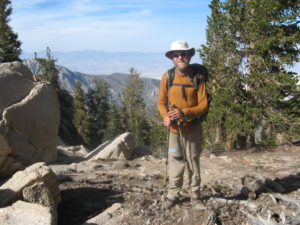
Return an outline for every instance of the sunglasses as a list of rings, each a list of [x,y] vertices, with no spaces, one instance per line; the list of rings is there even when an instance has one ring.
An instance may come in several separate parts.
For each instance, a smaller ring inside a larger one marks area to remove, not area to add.
[[[174,58],[178,58],[179,56],[184,57],[190,56],[189,55],[189,54],[185,52],[180,52],[182,53],[173,53],[172,56]]]

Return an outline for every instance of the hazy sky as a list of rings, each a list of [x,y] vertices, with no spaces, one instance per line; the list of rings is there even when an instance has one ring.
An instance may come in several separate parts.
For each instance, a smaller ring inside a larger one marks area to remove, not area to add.
[[[211,0],[12,0],[13,11],[10,24],[14,32],[18,33],[19,38],[22,42],[22,47],[23,51],[32,52],[45,50],[48,45],[53,51],[95,50],[114,51],[162,52],[169,48],[170,44],[173,40],[185,40],[189,42],[190,46],[198,48],[205,40],[206,19],[210,12],[209,6]]]

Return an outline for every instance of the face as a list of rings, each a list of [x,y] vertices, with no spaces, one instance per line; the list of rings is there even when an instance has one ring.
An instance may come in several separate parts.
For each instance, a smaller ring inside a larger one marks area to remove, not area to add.
[[[191,57],[188,53],[189,52],[183,51],[174,51],[172,54],[172,59],[174,64],[176,68],[180,70],[184,70],[189,64]]]

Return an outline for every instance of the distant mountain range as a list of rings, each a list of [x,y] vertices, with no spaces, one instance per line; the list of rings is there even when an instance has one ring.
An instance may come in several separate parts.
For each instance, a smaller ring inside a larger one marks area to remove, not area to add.
[[[159,79],[161,78],[162,73],[172,66],[172,62],[165,57],[164,53],[150,53],[128,52],[113,52],[97,51],[87,50],[85,51],[61,52],[52,52],[53,58],[57,59],[57,64],[65,67],[70,70],[79,72],[87,74],[98,75],[103,75],[117,73],[128,73],[131,67],[135,68],[139,72],[141,72],[141,76],[144,77]],[[27,59],[34,58],[34,53],[23,52],[21,56],[22,59]],[[46,58],[46,52],[37,52],[37,57]]]
[[[79,72],[74,72],[63,66],[57,65],[57,68],[59,72],[59,83],[60,87],[66,90],[73,95],[76,87],[76,81],[81,81],[83,89],[86,93],[90,88],[93,88],[93,83],[95,79],[101,79],[105,80],[108,84],[109,88],[109,98],[116,101],[116,103],[120,106],[123,95],[122,94],[123,89],[126,87],[129,78],[129,74],[119,73],[114,73],[110,75],[91,75]],[[144,90],[142,96],[149,111],[151,108],[156,106],[157,99],[160,80],[149,78],[142,77],[144,84]],[[40,67],[36,60],[32,59],[26,59],[22,61],[34,74],[40,72]]]
[[[100,75],[107,75],[117,73],[128,73],[130,68],[134,67],[137,71],[141,72],[141,77],[145,77],[157,79],[161,78],[162,73],[166,71],[173,66],[172,62],[167,58],[165,57],[164,52],[152,53],[130,52],[112,52],[89,50],[85,50],[81,51],[64,52],[54,51],[52,52],[52,56],[57,60],[57,64],[67,68],[72,71],[80,72],[85,74]],[[300,63],[296,63],[293,67],[286,68],[297,73],[300,80]],[[27,59],[34,58],[34,53],[23,52],[20,59]],[[200,57],[196,54],[191,61],[193,63],[201,63]],[[37,56],[45,58],[46,56],[46,51],[37,52]]]

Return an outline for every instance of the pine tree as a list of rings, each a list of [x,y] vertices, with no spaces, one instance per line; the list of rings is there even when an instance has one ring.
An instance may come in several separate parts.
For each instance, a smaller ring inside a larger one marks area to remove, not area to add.
[[[289,131],[295,129],[295,126],[299,127],[293,114],[289,113],[289,108],[293,106],[284,99],[289,98],[294,98],[297,91],[297,81],[296,74],[288,70],[288,66],[292,65],[299,60],[299,54],[300,30],[299,25],[300,5],[298,1],[290,0],[285,1],[269,0],[246,1],[245,16],[241,24],[241,35],[240,42],[245,48],[244,52],[247,69],[245,82],[247,86],[247,90],[249,97],[247,102],[252,112],[256,112],[251,115],[250,119],[255,122],[257,126],[263,126],[263,130],[264,138],[267,142],[276,144],[283,143],[291,139],[295,134],[291,135]]]
[[[39,73],[42,77],[42,79],[52,84],[54,88],[58,90],[59,89],[58,78],[58,70],[57,70],[55,65],[56,59],[53,58],[51,54],[51,50],[48,46],[46,50],[46,54],[47,58],[46,59],[42,58],[35,58],[40,65],[41,66],[41,70]]]
[[[108,85],[105,81],[101,79],[97,79],[94,83],[95,83],[95,90],[91,89],[88,92],[86,98],[86,103],[88,114],[88,119],[89,135],[90,143],[88,143],[89,147],[93,148],[102,143],[104,136],[105,131],[107,124],[107,119],[109,107],[108,92]]]
[[[81,83],[79,81],[76,83],[76,87],[74,96],[73,100],[74,112],[73,123],[79,135],[84,143],[87,144],[91,142],[89,135],[89,123],[88,118],[87,111],[85,107],[85,101],[84,94]]]
[[[238,16],[240,13],[237,6],[235,5],[228,10],[223,3],[218,0],[213,0],[210,6],[212,13],[208,19],[207,38],[207,42],[200,51],[203,62],[210,72],[210,81],[208,84],[209,91],[213,96],[213,100],[207,120],[205,123],[206,141],[226,148],[227,149],[231,149],[235,140],[237,135],[244,132],[249,126],[240,127],[241,123],[245,124],[247,120],[245,113],[246,109],[243,104],[245,96],[242,86],[241,71],[240,73],[239,67],[242,61],[238,51],[238,47],[236,43],[237,32],[237,28],[239,25]],[[230,14],[236,14],[236,21],[231,20]]]
[[[140,75],[133,67],[130,72],[128,83],[123,92],[123,99],[122,103],[123,107],[122,112],[122,116],[126,130],[133,133],[138,145],[149,145],[149,136],[150,128],[148,120],[146,113],[146,109],[144,101],[142,97],[143,89],[144,89],[143,80],[139,77]]]
[[[21,53],[21,43],[18,39],[18,35],[12,31],[12,29],[8,24],[10,20],[9,17],[10,16],[12,12],[11,1],[9,0],[0,0],[0,53],[0,62],[5,62],[20,61],[19,56]]]
[[[61,89],[58,90],[58,95],[60,107],[60,117],[59,134],[60,138],[67,144],[69,145],[73,145],[77,144],[78,139],[79,139],[77,131],[72,121],[73,121],[73,116],[74,112],[73,105],[73,97],[68,91]]]
[[[37,62],[33,68],[37,73],[40,79],[48,82],[54,87],[57,92],[60,105],[60,118],[59,135],[65,143],[72,145],[77,144],[78,134],[72,122],[73,118],[73,98],[68,91],[64,90],[59,87],[58,76],[59,78],[59,72],[56,66],[56,60],[52,57],[50,48],[47,46],[46,54],[47,58],[38,58],[35,53],[35,59]]]
[[[86,140],[86,145],[90,148],[94,148],[97,144],[99,140],[98,139],[97,120],[97,106],[95,100],[96,97],[95,90],[91,89],[89,89],[85,97],[85,101],[86,109],[87,116],[86,121],[86,127],[87,131],[86,134],[88,137]]]
[[[107,121],[106,128],[104,134],[104,141],[107,141],[112,139],[124,132],[125,132],[124,128],[123,127],[120,110],[117,108],[116,103],[117,102],[113,101],[109,104],[109,110],[107,114]]]
[[[158,111],[156,106],[154,106],[153,109],[154,114],[150,116],[149,123],[150,121],[150,130],[149,135],[151,152],[153,156],[160,157],[165,157],[166,155],[166,147],[167,149],[166,142],[168,129],[163,125],[161,118],[161,116]]]
[[[207,37],[207,42],[200,50],[203,61],[208,68],[211,74],[210,90],[213,94],[213,103],[205,126],[208,131],[211,143],[229,143],[228,147],[232,147],[233,143],[238,143],[242,138],[247,141],[248,145],[254,144],[254,134],[261,125],[264,129],[265,140],[277,143],[288,140],[289,134],[296,130],[299,125],[295,119],[295,105],[295,101],[286,101],[285,98],[296,98],[297,80],[292,72],[287,71],[287,66],[292,65],[298,60],[299,52],[297,45],[299,45],[299,29],[297,25],[299,16],[299,5],[294,1],[260,0],[228,0],[224,1],[213,0],[211,5],[212,13],[208,20]]]

